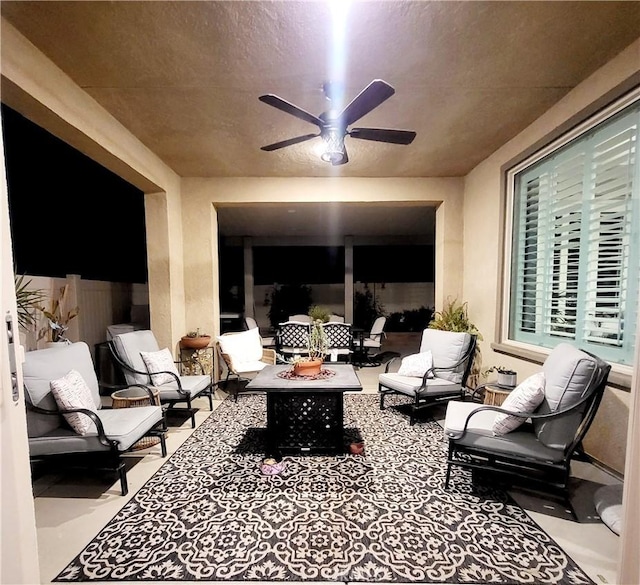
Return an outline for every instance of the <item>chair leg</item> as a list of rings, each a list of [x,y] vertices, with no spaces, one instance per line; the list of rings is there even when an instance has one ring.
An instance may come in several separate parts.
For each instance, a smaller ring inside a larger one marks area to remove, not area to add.
[[[380,405],[380,410],[384,410],[385,409],[384,402],[386,396],[386,392],[382,390],[382,387],[379,387],[380,397],[380,402],[379,407]]]
[[[212,396],[214,391],[213,386],[212,384],[209,388],[208,395],[208,396],[210,411],[213,411],[213,400]]]
[[[166,437],[164,432],[161,432],[159,435],[160,440],[162,457],[165,458],[167,455]]]
[[[445,490],[448,490],[449,486],[451,472],[453,452],[453,445],[450,440],[449,445],[447,463],[447,468],[444,487]]]
[[[118,473],[120,481],[121,489],[121,495],[125,497],[128,493],[128,484],[126,474],[126,468],[124,462],[120,461],[120,462],[117,468]]]
[[[187,399],[187,409],[189,410],[192,424],[192,428],[195,428],[196,424],[195,417],[195,413],[192,407],[191,399],[190,394]]]

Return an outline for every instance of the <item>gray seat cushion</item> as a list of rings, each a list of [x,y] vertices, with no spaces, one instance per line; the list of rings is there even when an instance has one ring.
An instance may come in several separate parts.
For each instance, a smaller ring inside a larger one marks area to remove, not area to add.
[[[490,410],[477,410],[483,406],[476,403],[452,401],[447,406],[444,431],[446,436],[453,439],[457,439],[457,443],[464,446],[474,447],[511,457],[520,457],[540,462],[561,462],[564,457],[563,450],[548,447],[538,440],[532,430],[531,426],[521,427],[522,430],[513,431],[501,436],[493,436],[493,424],[498,412]],[[470,419],[467,428],[467,432],[462,436],[462,431],[467,415],[476,412]]]
[[[403,376],[393,372],[385,373],[379,375],[379,383],[385,387],[409,396],[415,396],[422,384],[422,377]],[[435,378],[427,380],[426,388],[419,393],[419,396],[440,395],[453,394],[460,393],[461,389],[460,383],[453,383],[447,379]]]
[[[97,413],[103,424],[106,436],[110,439],[118,441],[118,450],[123,452],[127,450],[158,423],[162,420],[163,415],[161,407],[155,406],[144,406],[133,408],[111,409],[103,409]],[[87,453],[99,451],[107,451],[111,448],[102,444],[95,433],[82,436],[67,427],[59,427],[44,435],[29,439],[29,449],[31,457],[70,453]]]
[[[27,352],[23,366],[26,403],[52,411],[58,410],[50,385],[51,381],[63,377],[72,369],[78,371],[90,389],[96,414],[102,422],[107,439],[118,441],[118,451],[127,450],[157,424],[163,420],[163,409],[158,406],[147,406],[123,409],[102,409],[97,378],[88,346],[83,342],[79,342],[57,348]],[[39,414],[27,409],[27,420],[29,435],[29,448],[31,456],[39,456],[72,453],[86,453],[109,450],[109,446],[101,444],[95,432],[84,435],[77,434],[67,423],[63,416]],[[209,380],[209,376],[199,376],[204,379]]]
[[[593,386],[594,380],[599,363],[598,359],[566,343],[561,343],[553,350],[545,361],[542,368],[545,376],[545,396],[541,405],[536,409],[536,414],[545,414],[568,408],[576,404]],[[585,406],[566,416],[553,418],[548,420],[540,419],[534,421],[535,432],[539,440],[549,447],[556,448],[565,448],[574,437],[576,428],[582,418]]]
[[[47,410],[57,410],[58,408],[50,387],[50,381],[61,378],[73,369],[78,371],[91,391],[96,410],[101,408],[98,380],[94,368],[90,351],[86,343],[81,342],[59,347],[27,352],[23,366],[25,397],[27,403]],[[67,427],[64,418],[27,411],[28,437],[35,437],[45,435],[60,427]]]

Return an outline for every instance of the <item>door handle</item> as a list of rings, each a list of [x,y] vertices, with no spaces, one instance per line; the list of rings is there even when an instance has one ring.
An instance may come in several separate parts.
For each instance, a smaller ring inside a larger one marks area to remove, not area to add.
[[[7,337],[10,370],[12,390],[12,398],[15,403],[19,400],[19,390],[17,372],[15,354],[16,350],[15,343],[15,336],[13,323],[13,319],[10,312],[7,311],[5,318]]]

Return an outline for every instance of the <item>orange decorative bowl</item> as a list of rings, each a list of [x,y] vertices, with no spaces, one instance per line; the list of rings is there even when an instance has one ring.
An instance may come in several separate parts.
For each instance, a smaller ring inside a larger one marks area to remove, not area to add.
[[[191,349],[202,349],[208,346],[211,340],[211,336],[207,335],[202,335],[198,337],[191,337],[185,336],[181,338],[180,344],[182,348]]]

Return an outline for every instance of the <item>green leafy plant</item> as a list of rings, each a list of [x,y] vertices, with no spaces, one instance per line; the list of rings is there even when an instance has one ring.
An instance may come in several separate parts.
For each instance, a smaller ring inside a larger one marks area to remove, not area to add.
[[[325,308],[317,305],[313,305],[309,310],[308,314],[313,321],[319,320],[322,322],[329,322],[330,312]]]
[[[482,376],[486,378],[490,373],[495,372],[501,374],[513,375],[517,373],[515,371],[503,366],[491,366],[482,372]]]
[[[190,338],[211,337],[207,334],[201,334],[199,328],[198,328],[194,331],[189,331],[186,335],[185,337]]]
[[[17,308],[17,314],[19,326],[26,330],[31,328],[37,323],[37,311],[39,311],[41,303],[45,300],[46,296],[45,292],[41,289],[29,289],[32,280],[26,280],[25,275],[15,275],[14,278]]]
[[[466,302],[460,303],[456,299],[452,300],[448,299],[442,311],[435,312],[433,318],[429,324],[429,328],[455,332],[462,332],[469,333],[476,336],[477,341],[482,341],[483,337],[476,326],[469,318],[467,304]],[[474,358],[468,382],[470,387],[476,387],[481,373],[481,369],[482,359],[480,347],[476,343]]]
[[[59,297],[51,300],[51,304],[49,310],[42,305],[39,309],[47,319],[47,324],[38,332],[38,340],[42,339],[46,337],[48,341],[55,342],[68,341],[65,334],[68,329],[69,322],[79,314],[79,308],[75,307],[69,310],[66,309],[66,298],[68,290],[68,285],[65,285],[59,289]]]

